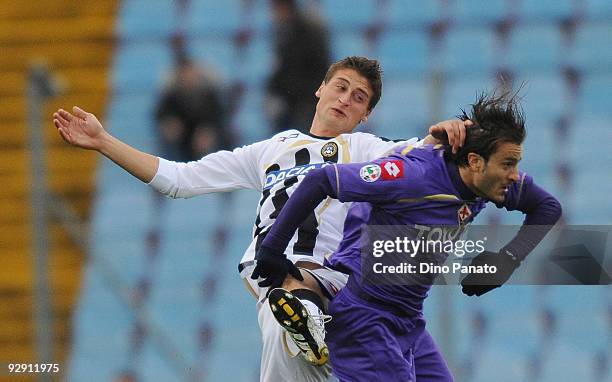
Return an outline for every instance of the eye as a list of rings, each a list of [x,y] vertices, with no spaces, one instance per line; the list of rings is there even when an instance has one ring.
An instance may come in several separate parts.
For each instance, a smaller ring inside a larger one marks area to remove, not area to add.
[[[360,94],[356,94],[355,97],[356,100],[361,103],[364,102],[365,102],[366,98],[364,95],[359,93]]]

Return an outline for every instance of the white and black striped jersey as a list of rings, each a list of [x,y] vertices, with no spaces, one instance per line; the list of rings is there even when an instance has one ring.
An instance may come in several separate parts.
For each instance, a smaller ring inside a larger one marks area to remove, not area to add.
[[[173,198],[187,198],[202,194],[227,191],[244,188],[257,190],[261,192],[252,234],[253,238],[242,259],[241,264],[252,261],[258,247],[288,199],[308,171],[334,163],[364,162],[379,158],[399,146],[417,143],[417,138],[399,142],[390,141],[365,133],[342,134],[334,138],[325,138],[302,133],[296,130],[288,130],[265,140],[230,151],[221,151],[210,154],[197,161],[186,163],[171,162],[160,158],[159,168],[150,185],[162,193]],[[328,198],[304,221],[290,242],[285,253],[294,261],[310,261],[322,264],[325,256],[336,249],[342,237],[343,226],[349,205],[341,203],[335,199]]]

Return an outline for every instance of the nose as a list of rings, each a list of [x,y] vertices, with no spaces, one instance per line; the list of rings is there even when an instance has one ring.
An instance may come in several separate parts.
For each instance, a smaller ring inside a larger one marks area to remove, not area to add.
[[[520,179],[518,167],[517,165],[512,171],[510,175],[510,179],[514,182],[516,182]]]
[[[350,104],[349,103],[350,98],[349,96],[345,94],[345,95],[339,97],[338,100],[341,104],[346,105]]]

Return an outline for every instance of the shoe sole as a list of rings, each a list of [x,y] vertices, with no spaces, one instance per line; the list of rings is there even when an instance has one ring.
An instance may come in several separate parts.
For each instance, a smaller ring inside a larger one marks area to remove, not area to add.
[[[308,329],[308,313],[302,303],[289,292],[281,288],[276,288],[271,291],[268,296],[269,304],[275,318],[280,325],[289,332],[303,336],[310,349],[306,354],[309,361],[313,364],[318,366],[323,365],[328,362],[329,354],[326,344],[320,348]]]

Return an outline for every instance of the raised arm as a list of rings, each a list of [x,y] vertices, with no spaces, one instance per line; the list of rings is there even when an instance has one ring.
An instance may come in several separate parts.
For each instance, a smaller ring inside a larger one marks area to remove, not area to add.
[[[429,135],[426,136],[423,141],[424,144],[447,144],[452,147],[452,152],[455,154],[464,143],[466,135],[466,129],[473,125],[472,120],[467,120],[463,121],[458,119],[453,120],[448,120],[440,122],[429,127]]]
[[[75,106],[72,113],[61,109],[53,114],[53,120],[55,125],[63,139],[71,145],[85,149],[98,151],[137,178],[146,183],[150,182],[156,174],[159,164],[159,159],[154,156],[138,150],[117,139],[107,132],[94,114],[85,111]]]

